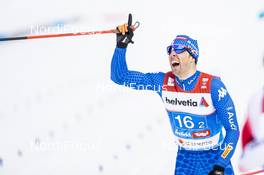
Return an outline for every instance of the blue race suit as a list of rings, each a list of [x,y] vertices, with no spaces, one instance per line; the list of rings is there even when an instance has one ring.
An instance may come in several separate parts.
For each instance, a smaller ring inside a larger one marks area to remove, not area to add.
[[[220,78],[198,71],[193,75],[185,80],[181,80],[171,72],[165,73],[144,73],[128,70],[126,62],[126,49],[120,48],[116,48],[112,59],[111,68],[111,79],[116,83],[122,85],[129,86],[133,85],[133,89],[144,90],[151,90],[156,92],[162,98],[169,117],[172,130],[175,136],[175,140],[178,145],[178,149],[175,172],[175,175],[206,175],[212,170],[214,165],[218,165],[225,168],[225,175],[233,175],[234,173],[230,160],[235,150],[239,136],[239,129],[236,117],[235,107],[229,94]],[[225,131],[223,135],[223,127]]]

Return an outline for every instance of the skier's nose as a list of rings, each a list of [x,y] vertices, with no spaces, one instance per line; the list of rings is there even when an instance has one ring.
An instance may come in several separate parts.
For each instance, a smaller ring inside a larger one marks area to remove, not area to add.
[[[175,53],[172,52],[169,56],[169,57],[171,61],[176,60],[174,61],[179,61],[179,59],[176,53],[174,52]]]
[[[175,51],[173,51],[170,53],[170,57],[176,57],[177,55]]]

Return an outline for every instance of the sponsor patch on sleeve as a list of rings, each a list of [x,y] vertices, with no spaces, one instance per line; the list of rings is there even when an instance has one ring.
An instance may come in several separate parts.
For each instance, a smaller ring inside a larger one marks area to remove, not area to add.
[[[234,148],[230,145],[228,145],[225,149],[221,156],[223,159],[227,159],[226,158],[233,149]]]

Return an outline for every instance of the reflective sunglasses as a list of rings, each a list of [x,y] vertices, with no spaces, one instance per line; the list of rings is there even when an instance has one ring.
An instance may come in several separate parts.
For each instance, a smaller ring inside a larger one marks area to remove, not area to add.
[[[179,54],[187,50],[188,48],[184,45],[176,44],[178,45],[171,45],[167,47],[167,54],[170,55],[172,51],[174,51],[178,54]]]

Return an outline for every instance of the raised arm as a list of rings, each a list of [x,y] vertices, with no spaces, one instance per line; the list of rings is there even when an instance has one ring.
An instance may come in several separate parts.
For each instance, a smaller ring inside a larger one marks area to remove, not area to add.
[[[160,91],[162,87],[164,76],[165,74],[160,72],[158,73],[140,73],[142,72],[128,70],[127,64],[126,61],[126,49],[124,48],[119,48],[117,47],[114,52],[114,53],[111,64],[111,80],[116,83],[120,85],[124,85],[139,90],[149,90]]]
[[[111,69],[111,80],[116,83],[120,85],[123,85],[131,87],[135,89],[139,89],[150,90],[161,91],[161,89],[163,82],[164,77],[165,73],[143,73],[135,71],[128,70],[127,64],[126,61],[126,53],[127,47],[129,43],[133,43],[132,38],[134,35],[133,31],[133,27],[131,25],[132,21],[132,17],[130,13],[128,21],[128,24],[119,25],[117,28],[120,33],[116,33],[116,46],[113,57],[112,56]]]

